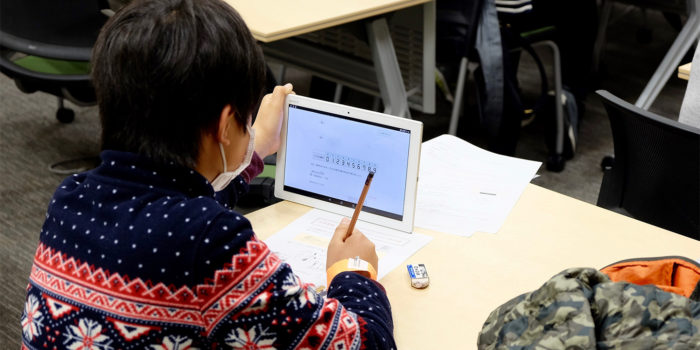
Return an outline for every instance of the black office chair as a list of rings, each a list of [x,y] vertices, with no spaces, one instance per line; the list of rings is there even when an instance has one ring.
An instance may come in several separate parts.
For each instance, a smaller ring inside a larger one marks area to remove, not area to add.
[[[689,126],[657,115],[626,102],[606,91],[600,90],[596,92],[601,98],[609,117],[613,136],[615,157],[610,166],[606,168],[599,194],[597,205],[606,208],[622,212],[637,219],[692,238],[700,240],[700,129]]]
[[[64,107],[63,100],[67,99],[79,105],[90,105],[96,102],[94,91],[90,83],[89,70],[89,62],[92,48],[100,29],[108,18],[100,10],[108,7],[106,1],[86,0],[57,1],[52,0],[5,0],[0,2],[0,71],[14,80],[20,90],[27,93],[42,91],[58,97],[57,119],[66,124],[74,119],[73,111]]]

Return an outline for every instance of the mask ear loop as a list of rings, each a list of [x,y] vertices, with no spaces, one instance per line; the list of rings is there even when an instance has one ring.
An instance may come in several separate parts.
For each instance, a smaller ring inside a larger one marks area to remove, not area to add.
[[[221,143],[219,143],[220,150],[222,158],[223,164],[223,172],[225,173],[227,170],[227,163],[225,154],[223,144]]]

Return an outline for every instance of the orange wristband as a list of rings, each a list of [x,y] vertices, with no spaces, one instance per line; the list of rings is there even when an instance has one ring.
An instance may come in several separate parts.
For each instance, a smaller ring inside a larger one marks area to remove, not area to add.
[[[363,260],[358,257],[354,257],[356,258],[351,258],[340,260],[331,265],[327,270],[327,285],[329,285],[335,276],[342,272],[350,271],[355,272],[364,272],[366,277],[375,280],[377,279],[377,272],[375,268],[368,262]]]

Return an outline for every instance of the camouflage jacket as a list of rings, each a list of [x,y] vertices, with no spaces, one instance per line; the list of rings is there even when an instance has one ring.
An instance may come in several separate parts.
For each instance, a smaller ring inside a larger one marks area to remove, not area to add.
[[[700,302],[672,293],[666,292],[652,285],[637,285],[624,282],[613,282],[604,274],[591,268],[572,268],[557,274],[537,290],[518,296],[499,307],[489,315],[478,338],[478,349],[700,349]]]

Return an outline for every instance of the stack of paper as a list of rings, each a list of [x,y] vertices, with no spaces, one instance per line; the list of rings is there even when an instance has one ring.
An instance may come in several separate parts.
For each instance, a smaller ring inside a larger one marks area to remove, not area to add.
[[[443,135],[422,144],[418,188],[416,203],[415,226],[442,232],[465,236],[469,236],[476,232],[497,233],[526,186],[534,176],[542,163],[505,156],[486,151],[454,136]]]

